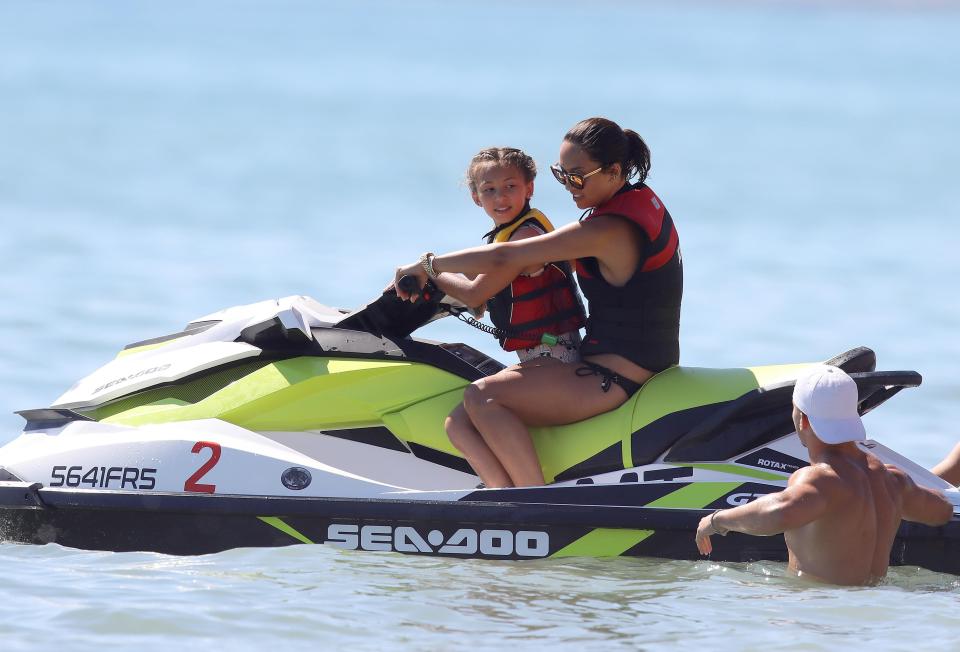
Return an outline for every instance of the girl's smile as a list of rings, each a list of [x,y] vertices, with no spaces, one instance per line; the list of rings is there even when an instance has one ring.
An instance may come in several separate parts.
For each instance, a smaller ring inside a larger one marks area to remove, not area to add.
[[[488,165],[475,173],[476,191],[472,193],[473,200],[478,206],[482,207],[489,217],[498,225],[507,223],[519,215],[533,194],[533,181],[526,182],[522,172],[514,166],[502,166]]]

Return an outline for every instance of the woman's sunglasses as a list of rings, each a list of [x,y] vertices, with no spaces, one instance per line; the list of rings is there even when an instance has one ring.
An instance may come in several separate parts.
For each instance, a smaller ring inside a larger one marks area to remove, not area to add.
[[[564,185],[568,184],[575,189],[583,189],[586,179],[602,171],[603,165],[595,170],[585,174],[567,172],[558,164],[553,164],[550,168],[557,181]]]

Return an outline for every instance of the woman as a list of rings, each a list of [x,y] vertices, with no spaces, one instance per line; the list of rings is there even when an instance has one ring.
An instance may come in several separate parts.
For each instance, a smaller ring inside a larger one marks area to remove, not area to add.
[[[552,358],[506,369],[467,386],[463,401],[446,420],[447,434],[488,487],[544,485],[544,478],[527,426],[561,425],[578,421],[619,407],[653,375],[679,362],[678,332],[682,286],[682,264],[676,228],[659,198],[644,183],[650,167],[650,151],[638,134],[604,118],[590,118],[575,125],[566,135],[560,149],[559,163],[551,167],[555,177],[566,187],[578,208],[589,209],[579,222],[536,237],[484,246],[444,255],[424,254],[418,262],[397,269],[395,282],[405,275],[415,275],[422,286],[429,277],[452,272],[503,277],[504,286],[526,268],[551,261],[576,259],[580,286],[589,303],[589,316],[581,349],[582,363],[566,363]],[[412,300],[416,298],[397,288],[399,297]]]

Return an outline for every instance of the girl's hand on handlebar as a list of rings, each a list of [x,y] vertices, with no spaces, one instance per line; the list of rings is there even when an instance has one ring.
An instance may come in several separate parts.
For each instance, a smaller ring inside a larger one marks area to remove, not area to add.
[[[417,280],[417,287],[422,289],[427,281],[427,274],[419,262],[397,268],[393,285],[398,297],[404,300],[415,302],[419,297],[420,293],[409,293],[401,289],[399,285],[399,280],[405,276],[414,276]]]

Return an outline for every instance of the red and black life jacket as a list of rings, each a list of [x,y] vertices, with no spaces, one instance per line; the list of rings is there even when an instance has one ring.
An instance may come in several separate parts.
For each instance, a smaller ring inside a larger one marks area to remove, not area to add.
[[[589,313],[581,354],[586,356],[604,353],[617,353],[649,371],[659,372],[679,362],[679,325],[683,283],[682,260],[677,232],[671,216],[655,193],[644,184],[625,185],[613,198],[594,208],[584,221],[603,215],[615,215],[628,219],[639,228],[642,235],[643,248],[636,272],[624,286],[616,287],[606,282],[600,273],[596,257],[577,259],[577,274],[580,287],[588,301]]]
[[[531,347],[540,343],[543,334],[560,335],[578,330],[585,324],[585,312],[573,278],[570,264],[564,261],[548,263],[540,274],[533,276],[520,275],[487,302],[491,321],[502,333],[497,337],[505,351],[512,351]],[[508,241],[515,231],[526,225],[544,233],[554,230],[552,224],[539,210],[526,208],[517,218],[487,234],[488,243]]]

